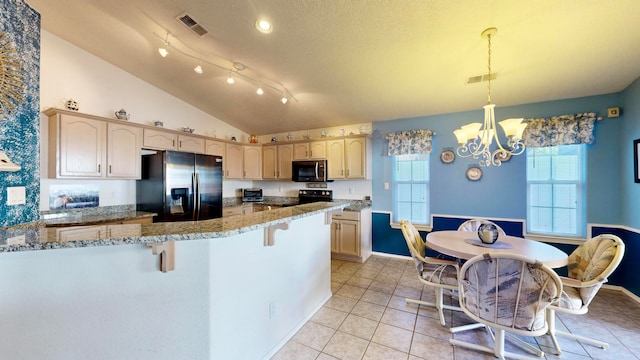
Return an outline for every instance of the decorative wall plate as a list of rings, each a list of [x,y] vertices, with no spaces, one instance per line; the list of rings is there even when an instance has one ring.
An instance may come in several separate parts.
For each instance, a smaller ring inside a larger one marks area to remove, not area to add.
[[[466,174],[466,176],[469,180],[474,181],[480,180],[482,176],[482,171],[479,167],[475,167],[475,166],[467,169]]]
[[[455,154],[452,150],[443,150],[441,154],[440,159],[443,163],[447,164],[452,163],[455,159],[456,155]]]

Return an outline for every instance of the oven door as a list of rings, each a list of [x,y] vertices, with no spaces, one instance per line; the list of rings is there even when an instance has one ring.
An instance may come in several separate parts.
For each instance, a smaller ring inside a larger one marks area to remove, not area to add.
[[[326,160],[314,160],[312,161],[296,161],[292,162],[292,171],[293,181],[298,182],[325,182],[328,180],[326,178],[327,162]]]

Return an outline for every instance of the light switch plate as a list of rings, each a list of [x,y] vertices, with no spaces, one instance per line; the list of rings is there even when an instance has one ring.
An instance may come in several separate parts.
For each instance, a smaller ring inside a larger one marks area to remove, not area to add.
[[[7,190],[7,205],[14,205],[25,204],[26,202],[26,190],[24,186],[19,186],[21,187],[8,187]]]

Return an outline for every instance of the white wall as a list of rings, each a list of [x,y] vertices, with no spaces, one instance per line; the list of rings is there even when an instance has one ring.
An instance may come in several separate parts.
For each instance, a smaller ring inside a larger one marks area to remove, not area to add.
[[[9,274],[0,284],[0,299],[1,307],[0,346],[2,359],[155,359],[239,359],[254,360],[264,358],[282,344],[331,296],[330,277],[330,226],[324,225],[324,213],[292,221],[289,230],[276,230],[275,246],[263,247],[263,229],[224,238],[176,242],[176,270],[166,273],[159,272],[158,256],[152,255],[151,249],[141,245],[128,245],[19,252],[4,255],[0,267],[0,273]],[[270,306],[273,302],[275,312],[270,317]]]

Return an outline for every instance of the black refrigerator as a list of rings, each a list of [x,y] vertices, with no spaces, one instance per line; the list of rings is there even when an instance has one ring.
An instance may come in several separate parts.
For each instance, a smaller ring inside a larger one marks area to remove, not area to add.
[[[187,221],[203,220],[222,217],[222,157],[217,156],[171,151],[147,151],[149,154],[142,154],[142,172],[141,179],[136,181],[136,195],[137,203],[136,207],[138,211],[154,212],[159,215],[154,218],[154,222]]]

